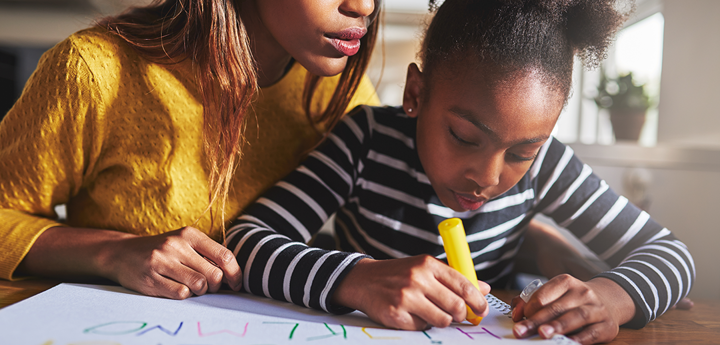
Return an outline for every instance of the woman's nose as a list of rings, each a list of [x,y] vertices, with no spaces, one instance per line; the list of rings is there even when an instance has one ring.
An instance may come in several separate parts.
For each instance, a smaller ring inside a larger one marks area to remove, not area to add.
[[[377,7],[379,6],[380,0],[344,0],[340,8],[341,12],[348,16],[357,17],[369,17],[375,13]]]

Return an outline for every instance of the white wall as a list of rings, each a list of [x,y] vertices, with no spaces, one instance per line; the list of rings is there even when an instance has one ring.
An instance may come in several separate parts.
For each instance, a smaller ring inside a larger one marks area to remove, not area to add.
[[[720,148],[720,104],[718,100],[720,93],[720,19],[720,0],[665,0],[663,12],[665,20],[662,78],[659,110],[658,143],[691,146],[712,146]]]
[[[695,260],[697,276],[695,284],[690,294],[691,298],[720,300],[720,270],[717,266],[720,262],[720,222],[718,216],[720,185],[720,150],[685,149],[663,146],[646,148],[635,145],[623,145],[607,146],[572,144],[576,154],[586,163],[618,193],[624,194],[623,177],[631,169],[640,167],[650,172],[651,181],[647,190],[650,200],[647,210],[652,217],[670,230],[687,245]]]

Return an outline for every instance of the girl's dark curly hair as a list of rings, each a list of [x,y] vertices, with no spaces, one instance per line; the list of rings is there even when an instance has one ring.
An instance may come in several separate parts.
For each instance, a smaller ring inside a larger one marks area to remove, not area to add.
[[[634,8],[633,3],[614,0],[446,0],[439,7],[426,32],[420,57],[426,79],[430,76],[438,64],[461,61],[470,56],[474,56],[482,63],[491,63],[498,80],[517,77],[529,71],[538,72],[545,84],[561,92],[567,97],[570,91],[574,56],[578,56],[586,67],[595,68],[606,55],[606,50],[611,43],[614,35]],[[435,8],[435,0],[430,0],[431,9]]]

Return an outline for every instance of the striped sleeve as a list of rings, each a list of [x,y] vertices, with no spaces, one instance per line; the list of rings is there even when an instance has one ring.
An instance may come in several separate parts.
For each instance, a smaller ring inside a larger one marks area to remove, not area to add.
[[[695,268],[693,259],[686,246],[669,231],[651,218],[648,214],[631,203],[624,197],[617,194],[602,180],[595,175],[590,167],[582,163],[574,154],[571,148],[553,139],[547,143],[547,150],[538,168],[536,209],[552,218],[561,226],[569,230],[612,268],[598,276],[612,280],[621,286],[632,297],[637,309],[635,318],[625,326],[633,328],[640,328],[661,315],[688,294],[695,279]]]
[[[328,140],[315,151],[294,171],[271,188],[231,224],[225,244],[234,253],[243,272],[243,287],[247,292],[333,313],[351,312],[348,308],[332,305],[331,300],[333,293],[344,277],[358,261],[369,256],[363,254],[331,251],[308,247],[306,244],[336,210],[342,206],[349,197],[357,179],[357,168],[367,149],[363,144],[370,132],[368,117],[372,116],[371,108],[359,107],[350,115],[345,117],[328,136]]]

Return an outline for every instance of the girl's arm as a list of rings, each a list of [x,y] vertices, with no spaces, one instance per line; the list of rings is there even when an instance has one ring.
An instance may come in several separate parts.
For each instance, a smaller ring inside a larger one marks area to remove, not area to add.
[[[466,316],[466,303],[479,315],[487,315],[487,304],[482,295],[489,292],[489,285],[479,281],[480,292],[462,275],[437,259],[426,255],[390,260],[375,260],[363,254],[329,251],[308,247],[304,244],[318,231],[329,215],[354,198],[353,190],[359,182],[364,159],[368,150],[363,142],[372,136],[372,109],[364,108],[360,112],[343,120],[319,149],[311,154],[301,166],[271,189],[234,222],[227,238],[227,246],[234,252],[243,271],[244,287],[248,292],[305,306],[336,313],[359,309],[379,323],[394,328],[421,330],[431,326],[447,326],[453,321],[463,321]]]
[[[357,108],[359,113],[354,116],[348,115],[339,123],[322,146],[311,153],[302,165],[270,189],[244,212],[231,226],[225,244],[235,254],[243,272],[244,287],[248,292],[309,307],[336,313],[346,312],[350,309],[334,305],[330,300],[338,285],[353,266],[368,255],[310,248],[305,245],[335,211],[345,204],[353,190],[361,161],[367,150],[363,142],[371,133],[363,108]]]
[[[695,277],[694,262],[685,245],[641,210],[613,191],[573,154],[572,149],[552,139],[543,149],[531,171],[537,176],[537,210],[551,217],[561,226],[567,228],[612,268],[585,283],[568,276],[556,277],[538,291],[527,304],[519,301],[513,316],[518,322],[524,315],[529,319],[516,324],[516,334],[525,336],[540,331],[541,335],[550,336],[554,333],[566,333],[586,325],[584,330],[573,337],[584,343],[608,341],[614,338],[620,325],[639,328],[663,313],[688,294]]]
[[[528,270],[536,272],[549,279],[561,274],[568,274],[583,281],[588,281],[605,269],[585,257],[560,232],[551,225],[533,219],[528,225],[525,239],[518,252],[523,257],[523,261],[516,260],[515,269],[523,272],[523,264],[529,265]]]

